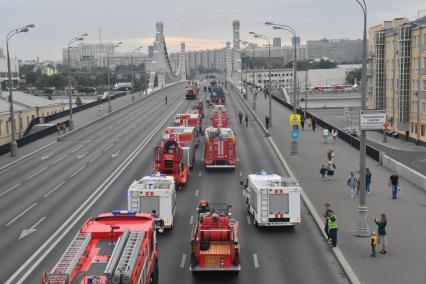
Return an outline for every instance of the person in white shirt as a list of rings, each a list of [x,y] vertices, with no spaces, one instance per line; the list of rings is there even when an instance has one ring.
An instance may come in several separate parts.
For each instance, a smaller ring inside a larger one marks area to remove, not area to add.
[[[332,129],[331,135],[332,133],[333,144],[337,143],[336,142],[336,139],[338,135],[338,131],[336,129]]]
[[[327,128],[325,127],[323,130],[323,144],[327,144],[328,142],[328,136],[329,132]]]

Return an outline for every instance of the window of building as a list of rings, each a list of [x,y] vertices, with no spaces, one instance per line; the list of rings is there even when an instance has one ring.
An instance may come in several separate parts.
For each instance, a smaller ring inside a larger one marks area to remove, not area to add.
[[[9,123],[10,122],[6,121],[6,133],[8,136],[9,132]]]
[[[425,125],[423,124],[421,124],[421,136],[425,136]]]
[[[0,137],[2,134],[2,122],[0,119]]]

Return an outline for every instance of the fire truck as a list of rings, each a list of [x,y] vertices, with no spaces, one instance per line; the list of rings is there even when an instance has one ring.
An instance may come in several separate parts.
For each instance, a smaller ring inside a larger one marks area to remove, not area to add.
[[[198,146],[199,138],[200,135],[202,135],[202,121],[200,115],[197,113],[191,113],[189,110],[187,113],[183,114],[176,114],[174,122],[175,126],[190,127],[194,127],[196,132],[196,136],[195,145]]]
[[[135,210],[139,212],[155,212],[156,216],[160,221],[160,228],[157,229],[161,232],[165,229],[172,229],[176,207],[176,192],[174,178],[160,173],[152,173],[151,175],[143,177],[142,179],[136,180],[131,184],[128,190],[128,210]]]
[[[240,250],[238,222],[231,218],[229,211],[231,206],[226,204],[209,204],[205,202],[203,207],[200,206],[198,210],[198,217],[193,226],[191,237],[191,253],[190,270],[194,273],[205,271],[233,271],[237,272],[241,270],[240,259]]]
[[[163,142],[161,146],[154,147],[154,156],[153,167],[152,172],[159,172],[173,177],[176,184],[180,189],[186,184],[188,175],[189,175],[190,165],[189,161],[184,159],[184,151],[181,147],[176,140],[172,138],[168,140]]]
[[[194,84],[190,84],[189,86],[188,84],[186,91],[186,96],[185,94],[186,99],[197,99],[198,91],[198,87]]]
[[[216,105],[216,104],[223,105],[225,104],[225,95],[223,90],[222,87],[216,86],[211,89],[210,98],[211,102]]]
[[[300,193],[301,189],[298,183],[293,179],[281,177],[281,176],[263,171],[248,175],[246,185],[241,180],[241,184],[244,189],[243,194],[246,199],[247,208],[249,212],[254,218],[254,222],[255,226],[293,226],[301,222]]]
[[[205,130],[205,139],[204,160],[204,164],[206,168],[235,168],[236,164],[236,139],[231,128],[218,128],[210,127]]]
[[[79,230],[58,262],[51,271],[42,273],[42,284],[94,283],[127,283],[158,284],[158,256],[155,225],[153,214],[141,213],[127,211],[114,211],[110,213],[104,213],[94,218],[90,218]]]
[[[216,128],[221,127],[225,128],[229,127],[229,122],[228,124],[229,117],[228,119],[228,114],[223,105],[216,105],[214,108],[212,118],[211,117],[212,123],[212,127]]]
[[[199,141],[198,132],[196,128],[192,127],[166,127],[161,139],[162,142],[172,139],[176,140],[182,148],[184,152],[184,161],[189,164],[191,169],[194,165],[195,161],[195,147],[198,147]]]

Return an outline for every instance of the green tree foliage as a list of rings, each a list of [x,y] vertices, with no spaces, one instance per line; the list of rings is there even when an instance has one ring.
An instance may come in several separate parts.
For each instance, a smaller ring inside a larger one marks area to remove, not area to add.
[[[346,78],[346,83],[350,84],[354,84],[357,81],[361,81],[362,69],[355,69],[347,73]]]
[[[78,107],[79,106],[83,105],[83,103],[79,95],[78,97],[77,95],[75,103]]]
[[[319,61],[297,61],[297,70],[300,71],[304,71],[310,69],[329,69],[336,68],[337,64],[337,63],[327,60],[322,59]],[[288,68],[292,68],[293,66],[293,62],[291,61],[284,67]]]

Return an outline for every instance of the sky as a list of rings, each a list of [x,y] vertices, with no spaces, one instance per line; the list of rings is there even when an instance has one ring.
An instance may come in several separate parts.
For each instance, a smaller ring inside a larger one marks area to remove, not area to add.
[[[131,51],[142,45],[147,53],[147,46],[151,44],[155,36],[155,22],[163,21],[166,44],[170,52],[180,51],[180,41],[186,42],[187,50],[194,50],[225,47],[225,41],[232,41],[232,20],[240,20],[240,39],[255,41],[249,35],[249,31],[265,34],[270,38],[279,37],[286,43],[290,42],[289,34],[274,30],[264,25],[265,20],[294,27],[303,42],[324,38],[334,39],[341,38],[362,39],[362,12],[355,0],[200,0],[67,0],[0,0],[0,46],[5,50],[5,40],[7,33],[13,29],[30,24],[37,26],[29,32],[17,35],[10,42],[11,55],[24,60],[40,58],[40,60],[62,60],[62,50],[72,38],[84,33],[88,33],[87,42],[99,42],[99,29],[102,42],[124,42],[116,51],[123,52]],[[411,20],[415,19],[420,11],[420,16],[426,16],[426,0],[368,0],[368,26],[373,26],[396,17],[407,17]]]

